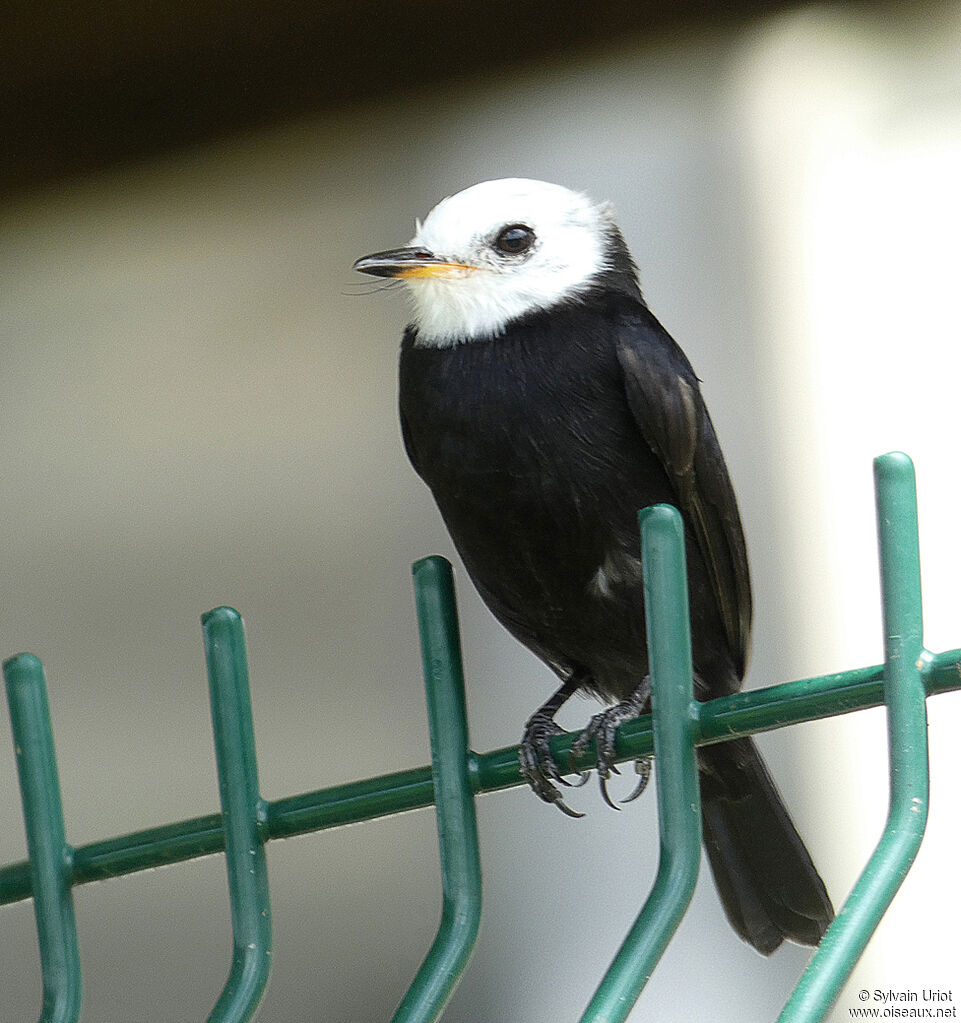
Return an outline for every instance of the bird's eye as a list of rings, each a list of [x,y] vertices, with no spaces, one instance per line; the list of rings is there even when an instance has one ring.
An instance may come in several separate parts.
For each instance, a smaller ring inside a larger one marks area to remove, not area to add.
[[[503,228],[494,240],[494,248],[500,253],[508,255],[517,255],[526,251],[533,245],[536,236],[533,230],[523,224],[514,224]]]

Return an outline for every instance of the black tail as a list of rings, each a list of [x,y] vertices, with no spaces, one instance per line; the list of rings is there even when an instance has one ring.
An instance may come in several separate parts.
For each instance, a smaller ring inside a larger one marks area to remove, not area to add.
[[[835,915],[824,885],[782,801],[752,739],[743,738],[699,749],[702,802],[703,836],[714,879],[726,913],[735,931],[762,954],[770,955],[786,939],[803,945],[816,946]]]

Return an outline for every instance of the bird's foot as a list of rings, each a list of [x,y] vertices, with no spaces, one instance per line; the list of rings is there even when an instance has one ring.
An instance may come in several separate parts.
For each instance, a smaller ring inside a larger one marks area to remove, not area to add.
[[[587,773],[578,772],[579,780],[573,783],[567,781],[563,776],[550,748],[550,740],[555,736],[568,733],[553,720],[553,710],[547,706],[539,709],[526,723],[519,749],[519,757],[521,773],[535,794],[545,802],[552,803],[569,816],[576,818],[585,816],[567,805],[554,782],[570,787],[577,787],[587,781]]]
[[[645,678],[632,695],[625,700],[592,717],[588,725],[572,744],[570,752],[570,765],[574,766],[578,757],[594,742],[597,750],[597,770],[602,796],[605,802],[614,809],[621,809],[612,801],[607,788],[607,783],[611,775],[620,773],[614,761],[616,756],[616,733],[620,725],[627,721],[635,719],[647,711],[650,694],[650,681]],[[633,801],[641,795],[647,786],[651,772],[651,757],[635,760],[635,770],[639,778],[634,790],[621,802],[625,803]]]

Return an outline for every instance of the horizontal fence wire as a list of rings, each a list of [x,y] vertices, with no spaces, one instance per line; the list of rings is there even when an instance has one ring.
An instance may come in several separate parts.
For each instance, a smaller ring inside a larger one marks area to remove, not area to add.
[[[695,745],[703,745],[884,705],[883,666],[877,665],[741,692],[702,704],[695,732]],[[425,766],[264,802],[260,832],[264,840],[279,839],[373,819],[432,805],[434,797],[431,768]],[[213,813],[74,847],[69,880],[74,886],[129,874],[224,851],[222,815]],[[519,773],[516,745],[469,757],[471,788],[475,794],[488,793],[526,784]],[[961,689],[961,648],[938,654],[923,653],[920,671],[927,697]],[[631,761],[654,752],[650,715],[621,725],[616,742],[616,763]],[[29,862],[23,861],[0,867],[0,906],[33,897]],[[552,739],[551,748],[559,764],[566,764],[576,733]],[[579,762],[585,767],[595,766],[594,754],[586,750]]]

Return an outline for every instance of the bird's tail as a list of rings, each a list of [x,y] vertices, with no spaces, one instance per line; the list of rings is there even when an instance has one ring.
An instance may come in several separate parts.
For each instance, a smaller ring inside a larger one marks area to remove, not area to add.
[[[698,752],[701,779],[703,835],[710,865],[726,913],[735,931],[762,954],[769,955],[786,939],[809,947],[817,944],[835,915],[823,883],[785,807],[754,742],[747,737],[701,748]]]

